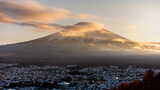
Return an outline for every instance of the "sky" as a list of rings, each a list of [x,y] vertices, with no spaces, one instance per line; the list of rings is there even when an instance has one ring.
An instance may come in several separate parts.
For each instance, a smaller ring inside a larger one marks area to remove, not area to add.
[[[20,42],[27,41],[38,38],[43,37],[61,30],[61,25],[72,25],[82,21],[89,22],[94,22],[103,24],[105,27],[107,29],[122,36],[135,41],[150,42],[160,42],[160,34],[159,36],[160,30],[160,1],[158,0],[25,0],[27,1],[21,0],[0,0],[0,44],[8,44]]]

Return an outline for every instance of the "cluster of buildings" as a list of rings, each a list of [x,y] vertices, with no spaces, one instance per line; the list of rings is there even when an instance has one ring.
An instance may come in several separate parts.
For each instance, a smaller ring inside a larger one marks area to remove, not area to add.
[[[117,66],[109,66],[89,67],[84,67],[76,65],[58,66],[45,66],[29,65],[9,64],[0,64],[0,88],[2,88],[2,90],[17,90],[16,88],[18,88],[18,90],[105,90],[112,88],[118,85],[123,82],[129,82],[135,80],[142,80],[145,72],[149,68],[145,68],[134,66],[123,67]]]

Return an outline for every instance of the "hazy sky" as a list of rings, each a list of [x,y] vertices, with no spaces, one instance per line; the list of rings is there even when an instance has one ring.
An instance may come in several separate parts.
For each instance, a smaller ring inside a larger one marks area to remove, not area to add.
[[[68,25],[77,23],[81,21],[92,21],[100,23],[105,24],[107,28],[111,31],[121,35],[132,40],[141,41],[160,41],[160,1],[158,0],[28,0],[28,2],[22,2],[25,0],[12,0],[14,2],[10,2],[11,0],[0,0],[0,29],[1,27],[0,34],[0,44],[7,43],[13,43],[18,42],[25,41],[37,38],[42,37],[54,32],[50,27],[48,31],[48,26],[43,26],[43,28],[41,24],[49,24],[47,23],[53,24]],[[31,8],[26,6],[31,4]],[[41,31],[37,30],[41,29]],[[5,6],[4,4],[5,1]]]

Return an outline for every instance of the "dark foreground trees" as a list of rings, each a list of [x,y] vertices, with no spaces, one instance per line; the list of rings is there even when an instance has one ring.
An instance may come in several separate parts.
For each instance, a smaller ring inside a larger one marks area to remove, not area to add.
[[[123,83],[121,84],[117,87],[111,90],[160,90],[160,73],[156,74],[151,70],[150,70],[146,72],[142,81],[138,80],[133,81],[130,83]]]

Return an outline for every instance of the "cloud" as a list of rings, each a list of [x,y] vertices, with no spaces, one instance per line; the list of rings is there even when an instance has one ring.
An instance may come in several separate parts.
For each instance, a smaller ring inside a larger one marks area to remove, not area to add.
[[[63,27],[64,31],[68,30],[66,31],[68,32],[60,32],[62,36],[67,37],[74,37],[83,36],[85,33],[99,30],[103,29],[106,27],[102,24],[101,24],[93,22],[80,22],[74,25],[68,26]]]
[[[122,38],[113,38],[112,40],[113,42],[126,43],[127,40]]]
[[[104,28],[104,25],[102,24],[97,23],[93,22],[80,22],[76,24],[71,26],[68,26],[65,28],[70,29],[76,29],[74,30],[79,29],[84,29],[91,30],[95,29],[98,30]]]
[[[75,15],[74,17],[80,19],[100,19],[100,17],[94,15],[82,13],[82,14]]]
[[[7,16],[2,13],[0,13],[0,22],[9,23],[13,23],[15,21],[13,19]]]
[[[33,23],[15,23],[15,24],[23,26],[29,26],[41,29],[50,30],[56,30],[63,29],[63,26],[56,24],[47,24]]]
[[[8,1],[2,0],[0,0],[0,12],[7,16],[9,18],[11,18],[17,21],[18,22],[24,22],[41,23],[48,23],[63,19],[68,17],[71,13],[70,11],[64,9],[58,8],[49,8],[37,2],[29,0],[30,1],[25,1],[23,0],[24,2],[25,3],[17,2],[22,0],[16,0],[12,1],[6,0]]]
[[[51,8],[44,5],[43,5],[35,0],[0,0],[0,22],[5,23],[10,23],[20,25],[30,26],[42,29],[46,29],[48,30],[55,29],[59,28],[62,29],[62,27],[58,25],[53,24],[60,20],[69,19],[83,19],[96,18],[96,16],[88,14],[75,14],[72,12],[68,10],[61,8]]]

